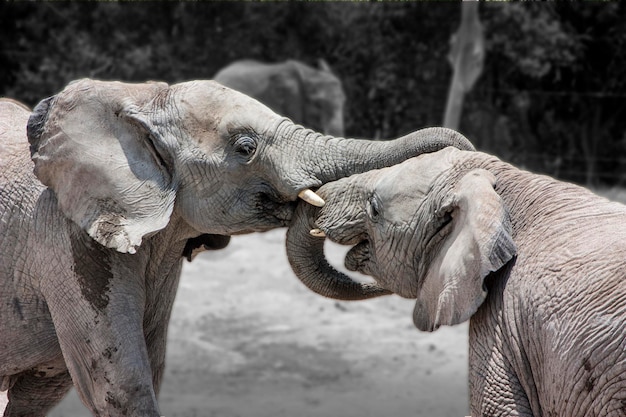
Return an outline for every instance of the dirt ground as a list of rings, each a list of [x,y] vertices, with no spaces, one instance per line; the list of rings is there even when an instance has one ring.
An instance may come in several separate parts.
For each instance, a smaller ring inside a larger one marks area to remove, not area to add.
[[[287,262],[284,247],[285,229],[266,233],[234,237],[228,247],[221,251],[203,253],[192,262],[185,265],[170,325],[166,373],[160,395],[161,412],[166,416],[243,417],[247,416],[342,417],[404,416],[459,417],[468,415],[467,372],[467,325],[441,329],[431,334],[419,332],[411,322],[413,301],[391,296],[366,301],[339,302],[316,295],[303,286],[292,273]],[[73,391],[49,416],[55,417],[89,416]],[[329,244],[326,255],[337,266],[341,266],[345,249]]]

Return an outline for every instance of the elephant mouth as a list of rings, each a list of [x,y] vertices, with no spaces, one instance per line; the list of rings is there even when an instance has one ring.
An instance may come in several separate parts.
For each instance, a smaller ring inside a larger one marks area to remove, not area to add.
[[[289,201],[281,199],[276,196],[269,193],[260,193],[256,204],[258,213],[262,213],[270,224],[267,230],[277,227],[287,227],[290,223],[298,203],[297,201]]]
[[[272,227],[286,227],[290,223],[297,206],[300,201],[305,202],[314,207],[323,207],[325,202],[315,191],[310,188],[301,189],[297,194],[297,198],[290,198],[282,196],[268,185],[266,185],[266,190],[258,194],[256,201],[256,206],[260,213],[268,213],[269,220],[273,223]]]
[[[367,266],[371,258],[370,247],[369,241],[366,240],[359,243],[351,248],[346,255],[344,263],[346,268],[351,271],[359,272],[365,274],[370,275]]]

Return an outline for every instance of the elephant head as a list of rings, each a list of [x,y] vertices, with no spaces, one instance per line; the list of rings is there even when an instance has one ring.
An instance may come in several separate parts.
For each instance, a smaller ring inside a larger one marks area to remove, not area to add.
[[[494,187],[495,175],[466,161],[477,153],[448,149],[414,158],[395,166],[351,176],[322,186],[317,192],[327,203],[318,210],[300,205],[287,235],[288,258],[296,274],[309,288],[325,296],[347,299],[367,298],[392,292],[407,298],[417,298],[413,320],[419,329],[431,331],[442,325],[451,325],[469,319],[485,299],[487,293],[483,281],[490,272],[498,270],[516,254],[516,247],[511,236],[511,224],[506,207]],[[332,268],[323,256],[323,235],[338,243],[355,246],[346,254],[345,267],[374,277],[377,284],[359,284]]]
[[[215,80],[224,85],[246,94],[257,99],[274,111],[291,119],[295,122],[330,135],[337,135],[342,136],[344,132],[344,110],[345,96],[341,82],[338,77],[334,75],[326,62],[320,59],[319,68],[315,68],[298,61],[292,60],[276,63],[268,64],[250,60],[241,60],[233,63],[219,71],[215,76]]]
[[[229,235],[262,231],[287,225],[291,219],[298,195],[312,195],[314,204],[322,204],[309,189],[348,175],[397,163],[417,154],[434,151],[450,145],[473,150],[471,143],[456,132],[438,128],[424,129],[394,141],[379,142],[331,137],[303,128],[276,114],[256,100],[211,81],[194,81],[171,85],[160,83],[129,84],[85,79],[72,83],[57,95],[41,102],[30,117],[27,130],[36,177],[55,192],[60,209],[100,244],[124,253],[135,253],[144,239],[173,223],[190,238],[203,234]],[[222,247],[228,242],[218,239],[208,246]]]

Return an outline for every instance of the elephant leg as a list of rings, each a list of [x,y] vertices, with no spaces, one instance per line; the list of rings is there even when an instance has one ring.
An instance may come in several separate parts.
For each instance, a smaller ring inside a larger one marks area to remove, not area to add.
[[[4,417],[12,417],[25,416],[34,417],[43,416],[64,397],[73,385],[69,372],[65,372],[49,377],[41,376],[35,371],[29,371],[16,376],[14,383],[8,391],[8,403],[4,412]]]
[[[533,413],[533,404],[528,395],[530,391],[524,387],[518,376],[514,365],[510,360],[511,354],[504,341],[500,338],[492,338],[488,336],[499,333],[493,330],[487,330],[484,323],[489,323],[488,317],[496,314],[483,307],[476,313],[470,322],[469,341],[469,373],[470,407],[472,416],[517,417],[531,417],[542,413]],[[475,325],[474,320],[482,325]]]
[[[157,396],[160,390],[160,388],[165,369],[165,356],[166,351],[165,347],[166,343],[166,325],[162,328],[156,329],[146,335],[146,342],[148,349],[148,353],[152,375],[152,382],[154,391]]]
[[[59,341],[78,394],[84,404],[97,416],[137,416],[156,417],[160,415],[153,385],[151,369],[140,320],[132,311],[126,311],[129,315],[123,317],[107,310],[107,316],[98,315],[91,321],[83,319],[84,327],[77,329],[77,325],[59,331]],[[81,314],[73,316],[66,313],[64,320],[78,324]],[[119,305],[111,307],[115,310],[126,310]],[[112,297],[111,302],[115,303]]]
[[[156,417],[160,415],[153,386],[150,364],[140,321],[130,313],[128,318],[114,315],[108,317],[96,316],[93,321],[82,320],[86,327],[68,329],[67,327],[59,331],[59,341],[71,375],[81,401],[97,416],[151,416]],[[66,313],[64,320],[78,324],[80,314],[73,316]],[[111,323],[124,322],[121,330]]]
[[[130,275],[124,276],[118,271],[119,264],[112,263],[99,270],[82,270],[85,266],[76,267],[77,275],[67,273],[63,279],[56,278],[51,287],[44,289],[46,298],[66,365],[82,402],[95,416],[133,416],[156,417],[160,415],[153,386],[151,369],[143,329],[144,290],[141,280]],[[54,283],[63,281],[63,292]],[[127,265],[123,270],[130,271]]]
[[[179,262],[171,269],[164,279],[159,282],[151,281],[147,284],[146,293],[146,309],[143,327],[145,335],[145,339],[152,373],[152,377],[154,390],[157,396],[159,392],[165,368],[166,349],[168,325],[172,311],[179,282],[182,268],[182,264]]]

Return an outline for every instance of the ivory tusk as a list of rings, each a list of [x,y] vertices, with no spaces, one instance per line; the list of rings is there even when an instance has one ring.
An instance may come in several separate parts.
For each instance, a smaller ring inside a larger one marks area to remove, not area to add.
[[[324,232],[321,229],[318,228],[310,230],[309,234],[315,237],[324,237],[326,236]]]
[[[310,189],[303,189],[298,195],[298,197],[310,204],[317,207],[323,207],[325,204],[324,200],[320,197],[314,192]]]

